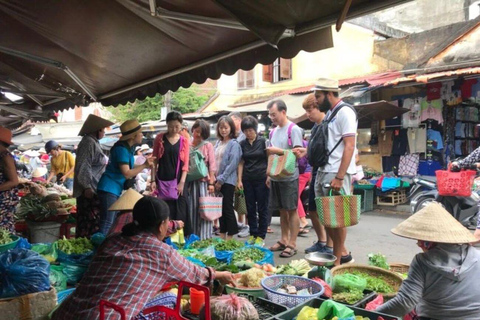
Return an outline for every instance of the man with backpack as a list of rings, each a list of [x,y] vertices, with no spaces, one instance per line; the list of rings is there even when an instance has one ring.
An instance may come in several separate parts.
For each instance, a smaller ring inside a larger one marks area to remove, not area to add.
[[[354,153],[356,147],[357,117],[354,108],[340,99],[338,81],[327,79],[320,79],[317,85],[312,89],[320,109],[328,110],[324,120],[312,134],[308,150],[308,158],[311,165],[319,168],[315,183],[315,197],[329,196],[332,191],[341,192],[345,195],[351,195],[352,177],[356,172]],[[345,227],[342,228],[326,228],[327,234],[333,241],[333,254],[339,258],[335,263],[336,265],[354,262],[353,258],[345,246],[347,231]],[[301,152],[296,152],[297,157]]]
[[[296,160],[293,174],[283,177],[267,178],[267,185],[270,189],[270,211],[280,210],[281,235],[281,239],[269,249],[273,251],[281,251],[280,257],[290,258],[297,253],[296,241],[299,230],[299,218],[297,212],[298,199],[299,173]],[[296,125],[289,121],[286,114],[287,107],[284,101],[280,100],[273,100],[267,106],[269,116],[276,127],[271,133],[270,140],[271,145],[267,149],[267,154],[271,157],[274,155],[284,155],[286,150],[291,150],[297,147],[303,147],[303,139],[301,129]]]

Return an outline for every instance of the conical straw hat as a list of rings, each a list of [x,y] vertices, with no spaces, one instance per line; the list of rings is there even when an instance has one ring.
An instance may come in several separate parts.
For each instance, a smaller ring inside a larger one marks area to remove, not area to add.
[[[444,209],[442,205],[436,202],[431,203],[407,219],[391,230],[391,232],[399,236],[407,238],[431,242],[457,244],[471,243],[477,241],[470,231],[458,222],[449,212]]]
[[[131,188],[124,192],[118,200],[112,204],[108,210],[111,211],[132,211],[137,201],[143,197],[143,196],[135,190]]]
[[[81,136],[98,131],[99,130],[110,126],[114,124],[114,123],[110,121],[97,116],[93,114],[90,114],[85,121],[78,135]]]

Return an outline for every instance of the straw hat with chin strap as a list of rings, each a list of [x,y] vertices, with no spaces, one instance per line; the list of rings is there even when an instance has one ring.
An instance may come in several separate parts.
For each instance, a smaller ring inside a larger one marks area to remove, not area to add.
[[[454,244],[462,244],[476,242],[477,240],[469,230],[460,223],[447,211],[443,207],[440,203],[433,202],[422,209],[392,229],[391,232],[399,236],[412,239],[431,242]]]
[[[120,128],[122,135],[119,140],[124,141],[134,137],[137,133],[142,132],[142,128],[140,124],[137,120],[126,120],[120,127]]]
[[[90,114],[85,121],[78,135],[81,136],[88,134],[93,133],[104,128],[112,126],[114,123],[110,121],[97,116],[92,114]]]
[[[108,209],[110,211],[133,211],[133,209],[137,201],[143,197],[141,194],[134,190],[135,189],[130,188],[121,195],[119,199],[112,204]]]

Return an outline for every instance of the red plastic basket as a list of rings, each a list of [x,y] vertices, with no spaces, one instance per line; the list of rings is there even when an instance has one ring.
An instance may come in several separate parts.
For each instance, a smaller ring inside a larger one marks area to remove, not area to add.
[[[189,320],[189,318],[183,317],[180,310],[181,304],[181,298],[184,287],[194,288],[205,293],[204,298],[205,296],[205,319],[210,320],[210,292],[209,288],[204,286],[182,281],[178,282],[178,292],[177,301],[175,309],[171,309],[163,306],[154,306],[143,310],[143,315],[147,315],[158,312],[164,312],[162,319],[169,320]],[[104,300],[100,300],[100,320],[105,320],[105,308],[108,307],[113,309],[120,314],[122,320],[126,320],[125,312],[123,308],[117,305]]]
[[[459,172],[453,172],[449,170],[438,170],[434,173],[436,174],[438,191],[439,195],[444,196],[462,196],[466,197],[471,195],[474,178],[477,172],[473,170],[463,170]]]

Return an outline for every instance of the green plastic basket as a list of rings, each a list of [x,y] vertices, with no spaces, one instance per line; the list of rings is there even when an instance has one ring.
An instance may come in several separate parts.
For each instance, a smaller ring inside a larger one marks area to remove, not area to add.
[[[262,287],[258,288],[251,289],[247,288],[238,288],[227,285],[225,287],[227,293],[237,293],[235,294],[241,293],[256,297],[262,298],[265,296],[265,292],[263,288]]]
[[[354,189],[363,190],[373,190],[375,187],[375,185],[373,184],[368,185],[360,184],[354,184]]]
[[[12,242],[2,245],[0,245],[0,253],[2,253],[10,249],[11,249],[15,248],[17,244],[20,239],[21,238],[15,235],[10,235],[13,240],[12,241]]]

